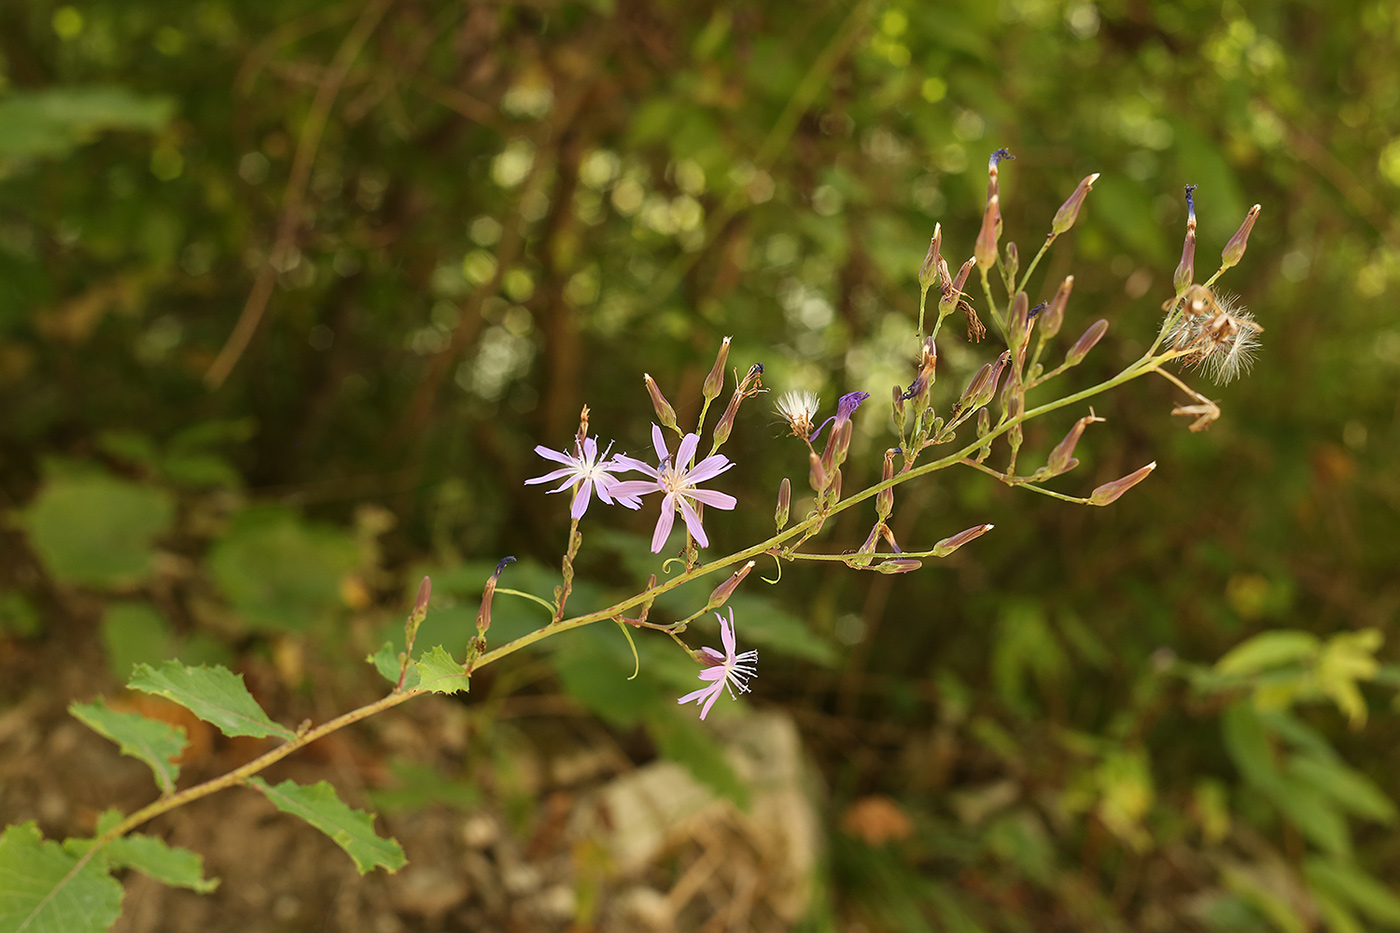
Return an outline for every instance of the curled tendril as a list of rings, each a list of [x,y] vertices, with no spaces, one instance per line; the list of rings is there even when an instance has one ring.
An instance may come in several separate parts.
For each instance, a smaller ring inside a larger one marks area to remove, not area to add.
[[[782,570],[782,565],[781,560],[776,553],[769,551],[768,554],[773,557],[777,566],[777,575],[773,580],[766,577],[760,577],[763,581],[772,585],[776,584],[781,580]]]

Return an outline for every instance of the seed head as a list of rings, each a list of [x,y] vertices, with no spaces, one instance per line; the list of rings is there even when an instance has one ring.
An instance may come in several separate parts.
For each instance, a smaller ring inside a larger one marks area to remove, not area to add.
[[[820,399],[814,392],[803,390],[792,390],[778,397],[775,407],[777,412],[789,425],[791,435],[807,439],[814,433],[814,417],[819,409]]]

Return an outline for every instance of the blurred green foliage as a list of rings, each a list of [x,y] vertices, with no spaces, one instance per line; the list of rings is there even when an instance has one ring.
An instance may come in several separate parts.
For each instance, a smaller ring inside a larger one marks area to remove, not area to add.
[[[405,610],[404,566],[431,566],[439,595],[418,642],[460,650],[474,628],[475,596],[500,555],[520,556],[501,583],[548,598],[567,531],[565,501],[521,484],[542,470],[533,445],[564,446],[587,402],[594,430],[635,454],[647,447],[646,370],[692,424],[719,337],[733,334],[732,366],[763,362],[769,387],[873,393],[860,415],[846,488],[877,479],[889,424],[877,405],[910,376],[916,272],[936,220],[951,262],[972,252],[990,150],[1006,144],[1019,157],[1001,170],[1006,234],[1028,256],[1080,176],[1103,172],[1077,224],[1030,284],[1036,302],[1076,275],[1063,345],[1097,317],[1113,325],[1074,385],[1108,374],[1152,340],[1183,231],[1182,185],[1197,183],[1203,270],[1255,201],[1265,208],[1242,264],[1225,278],[1266,327],[1264,354],[1251,377],[1217,391],[1225,416],[1202,436],[1168,416],[1179,391],[1143,381],[1101,400],[1062,490],[1078,495],[1153,458],[1158,472],[1106,511],[1081,509],[1007,490],[969,471],[899,494],[893,527],[910,548],[983,521],[997,529],[933,568],[896,578],[790,568],[771,590],[752,576],[734,602],[743,633],[765,649],[756,702],[795,709],[839,809],[868,793],[892,795],[915,821],[910,839],[876,846],[842,837],[829,866],[834,894],[813,922],[893,930],[1353,930],[1400,925],[1394,820],[1396,636],[1400,557],[1395,282],[1400,273],[1400,12],[1389,2],[1227,4],[1002,0],[998,3],[669,4],[637,2],[265,4],[29,0],[0,7],[0,498],[42,576],[0,568],[0,639],[58,638],[75,624],[55,596],[77,589],[109,602],[101,629],[114,669],[179,651],[284,651],[293,642],[347,666],[378,649]],[[554,682],[615,729],[642,723],[658,749],[699,766],[718,759],[672,697],[692,675],[658,639],[638,638],[642,678],[620,633],[602,626],[545,644]],[[762,537],[780,476],[801,480],[806,461],[753,404],[735,427],[725,485],[745,506],[709,522],[717,551]],[[572,605],[583,610],[646,579],[646,518],[593,506]],[[947,335],[940,349],[940,408],[999,347]],[[539,626],[540,607],[498,594],[492,640]],[[1028,428],[1023,460],[1049,450],[1082,410]],[[833,550],[857,546],[865,530],[854,516],[827,530]],[[693,612],[700,594],[656,607],[668,617]]]

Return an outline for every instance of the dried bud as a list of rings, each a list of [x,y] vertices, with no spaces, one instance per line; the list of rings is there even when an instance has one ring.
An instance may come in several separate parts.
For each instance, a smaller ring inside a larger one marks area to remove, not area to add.
[[[1072,470],[1079,462],[1072,456],[1076,445],[1086,427],[1091,423],[1104,421],[1104,419],[1091,414],[1080,418],[1072,427],[1064,438],[1051,452],[1048,458],[1047,465],[1051,476],[1057,476]]]
[[[941,264],[945,269],[947,265],[942,263],[940,252],[941,246],[941,224],[936,224],[934,233],[926,256],[919,271],[918,280],[922,290],[926,291],[938,280]]]
[[[1261,209],[1260,204],[1255,204],[1249,211],[1246,217],[1237,231],[1227,243],[1222,252],[1222,269],[1227,269],[1236,265],[1244,255],[1247,245],[1248,238],[1256,221]]]
[[[781,480],[774,517],[777,531],[782,531],[789,521],[791,492],[791,482],[785,477]]]
[[[755,565],[755,561],[750,561],[713,590],[709,598],[706,610],[714,609],[723,606],[739,585]]]
[[[723,414],[713,430],[712,435],[712,447],[717,450],[727,439],[731,433],[736,419],[739,407],[745,396],[736,389],[729,402]]]
[[[484,636],[491,624],[491,606],[498,579],[507,565],[516,561],[514,557],[509,556],[502,559],[485,585],[476,621],[478,636]]]
[[[972,269],[977,263],[976,257],[974,256],[965,261],[953,281],[952,287],[954,292],[960,293],[964,290],[966,283]]]
[[[710,401],[717,397],[723,389],[725,380],[725,374],[732,337],[725,336],[712,369],[705,379],[702,388],[702,393],[706,401]]]
[[[1081,362],[1105,334],[1109,326],[1107,320],[1101,319],[1092,324],[1078,339],[1068,352],[1066,358],[1066,364],[1072,366]]]
[[[1185,194],[1188,210],[1187,230],[1180,262],[1174,274],[1173,283],[1178,297],[1194,282],[1194,259],[1196,244],[1196,232],[1197,224],[1193,193],[1197,185],[1186,185]]]
[[[875,565],[874,569],[881,573],[888,574],[894,574],[911,572],[920,569],[923,561],[913,558],[895,558],[882,561]]]
[[[882,522],[892,513],[894,494],[892,486],[881,490],[877,493],[876,502],[877,515]],[[894,456],[899,452],[897,447],[886,451],[882,469],[882,483],[892,480],[894,473]]]
[[[943,539],[936,544],[933,549],[935,556],[940,557],[945,557],[952,553],[965,544],[979,537],[995,527],[991,524],[983,524],[974,526],[948,538]]]
[[[1004,264],[1007,275],[1009,279],[1014,280],[1019,270],[1019,253],[1015,242],[1008,242],[1004,252]]]
[[[1071,274],[1064,279],[1045,311],[1040,315],[1042,339],[1047,340],[1056,336],[1062,326],[1065,309],[1074,284],[1074,278]]]
[[[658,421],[663,427],[674,430],[678,430],[675,410],[666,399],[652,377],[648,374],[643,374],[647,390],[651,398]]]
[[[813,451],[809,453],[809,482],[813,490],[819,494],[826,490],[828,483],[828,474],[820,456]]]
[[[1125,492],[1143,480],[1155,469],[1156,465],[1155,461],[1121,478],[1099,486],[1092,493],[1089,500],[1089,504],[1099,506],[1105,506],[1115,501]]]
[[[1074,224],[1087,195],[1096,181],[1100,176],[1098,172],[1083,178],[1075,190],[1059,209],[1052,220],[1052,236],[1057,236],[1069,230]]]
[[[970,410],[975,407],[973,403],[983,392],[991,377],[992,363],[983,365],[970,381],[961,396],[957,407],[961,410]]]

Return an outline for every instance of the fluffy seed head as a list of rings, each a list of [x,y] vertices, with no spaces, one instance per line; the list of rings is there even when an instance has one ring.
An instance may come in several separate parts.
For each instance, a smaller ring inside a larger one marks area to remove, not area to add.
[[[806,439],[810,437],[814,430],[814,418],[819,410],[820,400],[816,393],[804,390],[793,390],[780,395],[775,406],[777,413],[789,424],[791,435]]]

